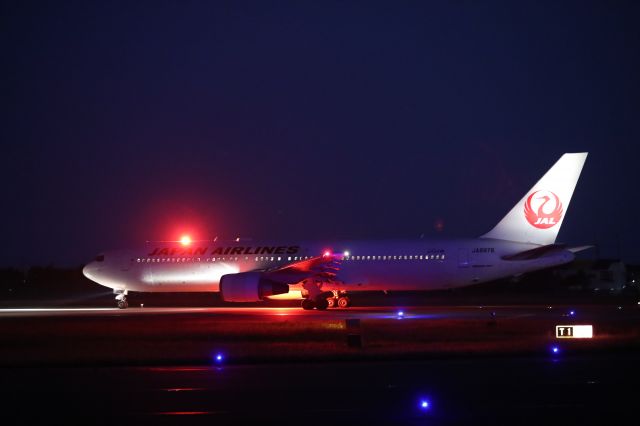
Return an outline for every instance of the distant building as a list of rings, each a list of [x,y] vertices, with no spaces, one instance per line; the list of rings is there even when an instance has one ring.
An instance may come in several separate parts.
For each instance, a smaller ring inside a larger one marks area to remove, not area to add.
[[[620,291],[627,285],[627,270],[625,264],[620,260],[613,260],[601,259],[594,262],[591,271],[589,287],[596,291],[600,290],[604,291],[606,290],[616,292]]]
[[[556,274],[565,280],[573,282],[572,288],[585,290],[615,292],[620,292],[627,286],[628,282],[627,266],[619,259],[600,259],[596,260],[577,260],[557,270]]]

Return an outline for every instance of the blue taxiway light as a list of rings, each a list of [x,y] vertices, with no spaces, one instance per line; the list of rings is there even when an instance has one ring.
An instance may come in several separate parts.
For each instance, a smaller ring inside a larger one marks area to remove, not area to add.
[[[419,408],[424,411],[428,410],[430,408],[430,404],[429,401],[423,399],[423,400],[420,401]]]
[[[573,310],[572,309],[569,313],[570,316],[574,316],[575,315],[575,311]]]
[[[219,353],[215,357],[215,361],[218,363],[222,363],[223,359],[224,359],[223,355]]]
[[[560,350],[558,346],[553,346],[551,350],[553,354],[558,354]]]
[[[397,316],[399,317],[403,317],[404,316],[404,312],[401,310],[397,312]]]

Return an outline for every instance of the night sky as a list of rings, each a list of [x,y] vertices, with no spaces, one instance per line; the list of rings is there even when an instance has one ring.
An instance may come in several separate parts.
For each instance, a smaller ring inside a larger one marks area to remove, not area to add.
[[[620,1],[532,2],[419,1],[357,2],[223,2],[219,1],[53,2],[3,1],[0,20],[2,118],[0,266],[79,266],[104,249],[137,246],[148,240],[177,239],[184,231],[196,238],[313,239],[398,238],[478,236],[490,230],[564,152],[590,152],[558,240],[577,245],[597,242],[599,250],[590,254],[640,263],[640,146],[640,7]]]

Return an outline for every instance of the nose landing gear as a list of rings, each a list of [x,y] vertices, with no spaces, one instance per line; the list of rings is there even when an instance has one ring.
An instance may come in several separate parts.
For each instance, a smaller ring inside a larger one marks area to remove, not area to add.
[[[116,295],[115,300],[116,298],[117,306],[120,309],[124,309],[128,308],[128,302],[126,298],[127,293],[125,289],[124,291],[115,291]]]

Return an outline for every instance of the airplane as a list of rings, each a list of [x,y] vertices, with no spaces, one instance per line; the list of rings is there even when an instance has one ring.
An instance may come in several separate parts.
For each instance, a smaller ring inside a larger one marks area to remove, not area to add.
[[[127,308],[127,292],[220,292],[223,300],[229,302],[255,302],[267,299],[300,299],[304,310],[325,310],[330,307],[346,308],[351,305],[349,294],[361,291],[405,291],[446,289],[467,286],[506,277],[514,276],[571,262],[577,252],[591,246],[571,247],[555,242],[588,153],[565,153],[492,230],[478,238],[313,242],[282,242],[233,240],[193,241],[186,236],[178,241],[152,243],[137,249],[109,251],[100,254],[82,269],[86,277],[113,290],[118,308]]]

